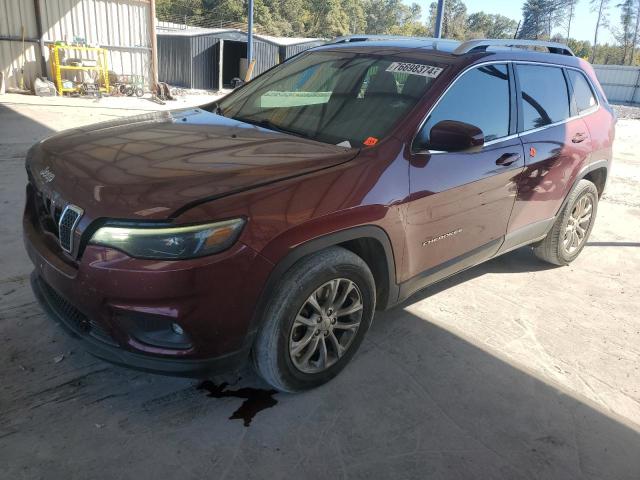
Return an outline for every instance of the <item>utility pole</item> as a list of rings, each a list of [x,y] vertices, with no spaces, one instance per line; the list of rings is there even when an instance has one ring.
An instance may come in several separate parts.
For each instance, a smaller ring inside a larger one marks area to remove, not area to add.
[[[253,49],[253,16],[254,4],[253,0],[248,0],[248,7],[249,8],[248,15],[248,34],[247,57],[247,63],[248,71],[252,73]],[[250,74],[246,76],[250,77]],[[250,81],[250,78],[246,79]]]
[[[46,65],[45,54],[45,48],[43,32],[41,14],[40,4],[40,0],[34,0],[34,9],[35,13],[36,27],[40,51],[40,63],[41,73],[42,77],[48,77]]]
[[[152,93],[156,94],[158,90],[158,63],[157,48],[156,21],[156,0],[150,0],[149,9],[150,19],[150,31],[151,63],[151,75],[150,84]]]
[[[434,38],[441,38],[444,8],[445,6],[445,0],[438,0],[435,27]]]

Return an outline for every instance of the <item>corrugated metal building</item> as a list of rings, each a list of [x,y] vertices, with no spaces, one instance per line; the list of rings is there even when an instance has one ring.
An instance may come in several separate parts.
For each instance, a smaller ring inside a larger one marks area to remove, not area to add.
[[[634,66],[598,65],[594,65],[594,69],[609,101],[615,103],[622,103],[640,105],[640,67]]]
[[[159,80],[170,84],[187,88],[210,89],[216,90],[229,87],[233,78],[243,78],[247,67],[247,33],[236,29],[209,29],[159,22],[157,31],[158,45]],[[288,38],[254,35],[254,57],[256,62],[253,73],[254,77],[260,74],[289,57],[307,49],[325,43],[320,39]]]
[[[301,52],[326,43],[325,39],[313,38],[300,38],[280,37],[276,37],[261,35],[258,36],[264,40],[271,42],[279,46],[279,54],[281,62]]]
[[[20,87],[23,69],[25,87],[30,88],[35,77],[41,75],[43,57],[48,62],[48,50],[46,46],[57,41],[71,41],[75,38],[82,38],[89,44],[108,48],[109,70],[116,74],[134,74],[143,76],[150,83],[151,56],[150,33],[150,5],[148,0],[1,0],[0,5],[0,71],[4,74],[7,87]],[[41,54],[37,18],[40,18],[44,48]],[[22,29],[24,25],[25,51],[22,46]],[[45,76],[51,77],[48,63]]]
[[[159,60],[159,80],[174,86],[190,88],[215,90],[219,89],[219,56],[220,52],[219,45],[220,39],[207,35],[158,35],[157,40]]]

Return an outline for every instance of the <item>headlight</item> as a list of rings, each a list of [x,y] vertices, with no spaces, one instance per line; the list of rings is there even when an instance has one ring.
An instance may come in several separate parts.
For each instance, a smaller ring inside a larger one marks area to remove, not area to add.
[[[199,257],[216,253],[229,248],[237,239],[245,222],[242,218],[220,222],[190,226],[178,227],[149,228],[139,227],[132,228],[115,226],[106,226],[98,229],[90,240],[91,244],[107,246],[121,250],[133,257],[151,259],[182,259]]]

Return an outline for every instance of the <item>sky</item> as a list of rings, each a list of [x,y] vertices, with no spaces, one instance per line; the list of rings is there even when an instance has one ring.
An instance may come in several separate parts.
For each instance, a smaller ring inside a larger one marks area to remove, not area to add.
[[[467,7],[467,11],[469,14],[481,11],[488,13],[499,13],[518,21],[522,19],[522,10],[523,0],[463,0]],[[586,40],[593,41],[594,30],[597,18],[597,14],[590,11],[590,4],[589,0],[578,0],[576,7],[575,19],[572,23],[571,32],[571,37],[581,40]],[[618,26],[620,13],[618,9],[613,6],[618,2],[611,2],[609,9],[609,19],[612,26]],[[598,43],[613,42],[613,37],[609,29],[600,28]],[[416,2],[421,5],[423,13],[428,13],[431,0],[421,0]],[[406,3],[411,3],[410,0]]]

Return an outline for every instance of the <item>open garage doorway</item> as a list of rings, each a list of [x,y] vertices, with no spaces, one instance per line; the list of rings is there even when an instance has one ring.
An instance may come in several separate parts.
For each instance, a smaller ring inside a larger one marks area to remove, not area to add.
[[[231,87],[231,82],[233,78],[239,78],[244,79],[246,73],[247,65],[246,59],[247,57],[247,43],[235,41],[225,40],[223,44],[223,57],[222,80],[223,86],[227,88]]]

